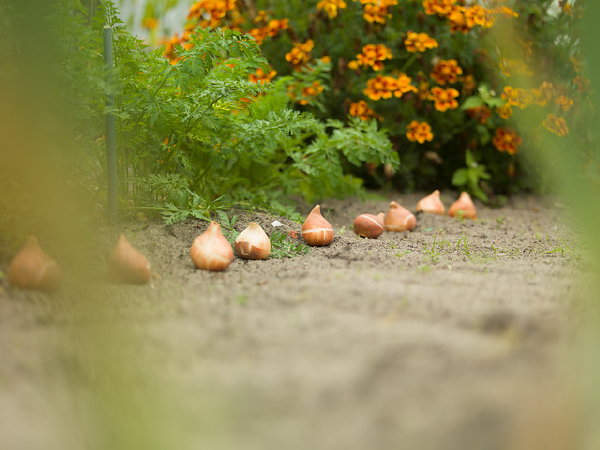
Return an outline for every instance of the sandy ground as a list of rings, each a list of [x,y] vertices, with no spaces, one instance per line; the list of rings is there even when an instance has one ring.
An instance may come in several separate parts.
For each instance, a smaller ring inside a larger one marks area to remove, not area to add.
[[[50,296],[12,290],[3,279],[0,301],[0,439],[1,449],[138,449],[202,449],[283,449],[534,450],[520,434],[540,403],[562,378],[562,353],[568,346],[573,320],[571,297],[580,263],[569,232],[558,217],[563,212],[538,199],[520,196],[501,209],[480,208],[480,220],[464,221],[433,215],[418,216],[418,227],[413,233],[386,233],[376,241],[359,238],[351,231],[351,220],[359,213],[385,211],[387,201],[333,201],[322,204],[322,211],[336,229],[334,244],[298,257],[264,261],[236,260],[224,274],[195,271],[187,252],[194,237],[207,227],[204,223],[190,222],[174,225],[146,224],[129,227],[128,238],[149,256],[157,277],[150,287],[98,285],[86,293]],[[257,213],[239,214],[238,231],[256,220],[270,233],[273,216]],[[551,426],[543,434],[555,444],[563,431]],[[417,196],[396,196],[396,200],[413,209]],[[282,219],[286,232],[300,226]]]

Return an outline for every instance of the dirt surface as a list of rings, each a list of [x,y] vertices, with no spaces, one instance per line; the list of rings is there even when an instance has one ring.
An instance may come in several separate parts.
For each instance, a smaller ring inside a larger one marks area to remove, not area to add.
[[[132,226],[126,235],[148,256],[157,276],[150,287],[102,285],[93,296],[93,304],[82,307],[74,297],[13,291],[4,280],[0,303],[0,440],[2,449],[119,448],[94,444],[88,429],[99,414],[106,429],[147,429],[148,448],[189,449],[398,449],[488,450],[521,448],[519,431],[539,390],[542,396],[562,377],[560,353],[567,344],[571,318],[570,296],[580,264],[569,232],[559,218],[563,212],[536,198],[518,197],[501,209],[480,208],[478,221],[462,221],[443,216],[420,215],[414,233],[384,233],[377,241],[356,237],[351,229],[352,219],[360,213],[386,211],[387,200],[323,202],[322,213],[334,225],[336,236],[333,244],[293,258],[262,261],[235,260],[225,273],[196,271],[188,255],[189,245],[207,224],[193,221],[175,225],[149,224]],[[270,234],[272,220],[281,219],[284,231],[299,229],[299,224],[260,213],[239,214],[237,231],[256,220]],[[398,196],[393,199],[414,210],[417,196]],[[112,399],[106,405],[102,392]]]

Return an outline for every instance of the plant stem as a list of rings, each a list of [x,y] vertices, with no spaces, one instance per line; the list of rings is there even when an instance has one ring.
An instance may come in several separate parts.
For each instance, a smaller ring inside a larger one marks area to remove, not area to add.
[[[407,61],[400,71],[404,72],[408,71],[407,70],[414,62],[419,55],[418,53],[414,53]]]

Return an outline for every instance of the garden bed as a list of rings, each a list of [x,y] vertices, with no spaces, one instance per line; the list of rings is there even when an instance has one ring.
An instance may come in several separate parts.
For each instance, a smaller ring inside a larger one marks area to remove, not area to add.
[[[59,417],[81,420],[71,400],[103,383],[104,377],[93,371],[83,338],[100,322],[122,327],[128,339],[103,340],[103,348],[118,367],[136,361],[131,370],[157,382],[157,395],[167,397],[172,410],[162,404],[158,413],[167,429],[175,428],[182,441],[205,443],[206,448],[257,449],[377,448],[460,449],[505,449],[515,438],[513,424],[526,417],[531,395],[559,378],[559,355],[569,328],[570,295],[578,263],[570,233],[559,219],[561,211],[534,197],[517,197],[502,209],[479,209],[479,221],[458,221],[445,216],[421,215],[414,233],[384,233],[377,241],[358,238],[351,230],[352,219],[360,213],[386,211],[387,200],[324,201],[322,213],[333,225],[337,234],[332,246],[311,249],[309,254],[264,261],[236,260],[223,274],[195,270],[188,253],[193,238],[206,228],[206,223],[190,221],[170,226],[154,223],[131,226],[126,234],[133,244],[149,257],[156,275],[150,287],[103,285],[96,315],[88,315],[75,299],[13,291],[6,284],[0,297],[0,383],[0,439],[10,448],[60,448],[66,442],[79,443],[81,430],[65,439],[50,432]],[[251,221],[258,221],[270,235],[274,219],[282,221],[282,231],[300,230],[298,224],[265,214],[239,212],[236,228],[240,231]],[[403,196],[395,198],[413,210],[418,196]],[[148,409],[153,403],[146,397],[138,400]],[[146,381],[131,384],[143,391]]]

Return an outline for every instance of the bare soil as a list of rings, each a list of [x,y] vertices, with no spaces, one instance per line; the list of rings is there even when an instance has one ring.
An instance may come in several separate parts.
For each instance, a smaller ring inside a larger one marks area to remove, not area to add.
[[[444,216],[420,215],[415,232],[385,233],[377,240],[358,238],[352,231],[352,219],[360,213],[386,211],[387,201],[354,199],[322,203],[322,213],[334,226],[337,235],[331,246],[311,249],[308,255],[263,261],[235,260],[225,273],[196,271],[188,255],[189,245],[207,224],[193,221],[170,226],[154,223],[131,226],[126,236],[151,260],[156,277],[151,286],[96,286],[92,304],[82,307],[76,296],[38,294],[13,290],[3,280],[0,295],[0,437],[2,450],[116,448],[90,436],[89,428],[99,414],[109,430],[119,422],[127,434],[143,422],[157,449],[328,449],[487,450],[519,448],[519,431],[540,388],[560,382],[562,358],[572,320],[570,299],[579,265],[571,234],[559,218],[563,211],[536,197],[517,197],[501,209],[480,208],[478,221],[461,221]],[[284,232],[301,228],[297,223],[260,213],[240,213],[236,228],[240,231],[251,221],[258,221],[269,234],[272,220],[281,220]],[[397,196],[393,199],[413,209],[418,196]],[[116,396],[105,405],[102,392]]]

